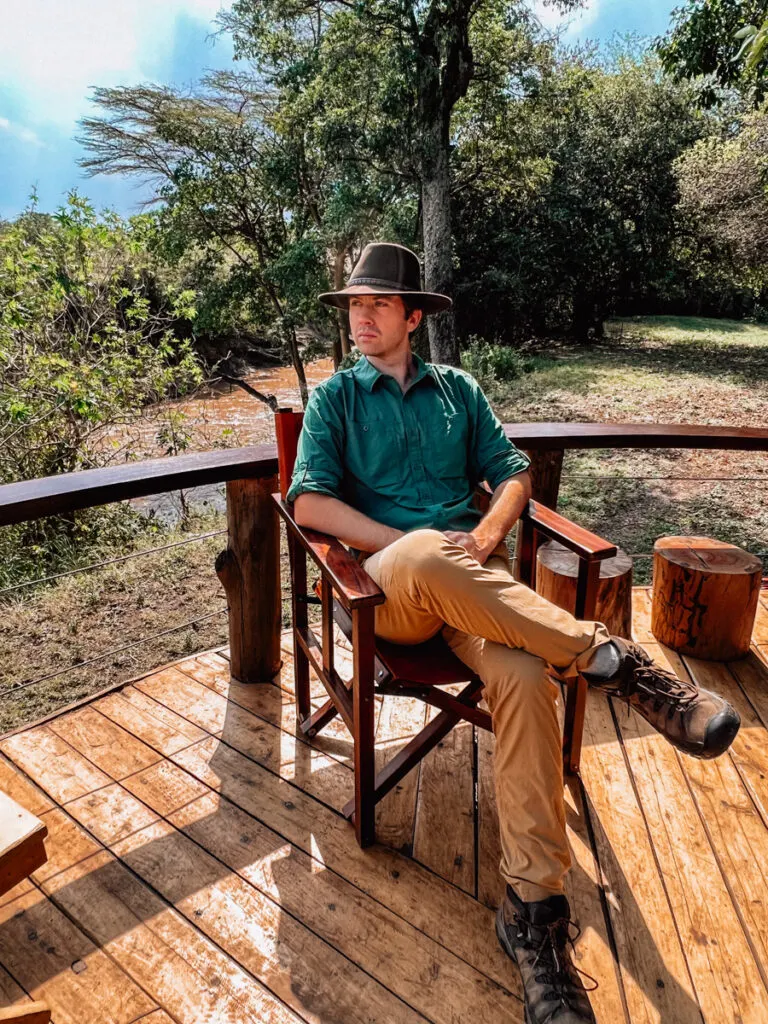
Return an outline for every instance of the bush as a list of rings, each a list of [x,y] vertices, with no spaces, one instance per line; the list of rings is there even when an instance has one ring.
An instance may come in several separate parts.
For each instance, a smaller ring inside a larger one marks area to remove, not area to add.
[[[194,293],[160,294],[139,233],[112,213],[98,218],[91,206],[74,192],[54,216],[38,214],[34,205],[14,222],[0,227],[0,462],[0,484],[103,466],[132,456],[113,434],[138,420],[146,406],[189,391],[202,382],[202,369],[189,340],[177,337],[179,323],[189,324],[194,315]],[[67,562],[74,548],[96,543],[101,525],[117,536],[132,536],[140,526],[136,512],[121,504],[113,508],[43,520],[7,529],[0,534],[0,558],[6,583],[15,581],[31,560],[40,574]]]
[[[518,350],[510,346],[489,343],[476,335],[470,335],[468,346],[461,353],[461,367],[474,377],[483,389],[491,388],[500,382],[513,380],[536,368],[536,360],[522,355]]]

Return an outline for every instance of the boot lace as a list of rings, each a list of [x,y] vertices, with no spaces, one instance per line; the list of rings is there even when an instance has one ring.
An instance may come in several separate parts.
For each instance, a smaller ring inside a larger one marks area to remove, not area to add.
[[[647,666],[643,665],[635,669],[632,684],[632,692],[652,701],[654,712],[660,711],[664,705],[668,705],[666,717],[670,717],[676,712],[683,714],[697,701],[700,695],[699,689],[687,680],[682,680],[666,670],[655,667],[651,664]],[[660,676],[664,682],[663,689],[660,685]]]
[[[581,930],[577,924],[569,919],[562,918],[545,925],[536,925],[514,912],[513,918],[518,930],[518,937],[530,951],[536,951],[531,966],[534,971],[539,963],[546,969],[534,975],[536,981],[552,987],[543,995],[547,1001],[556,1000],[566,1009],[578,1011],[578,979],[573,972],[592,983],[589,987],[583,986],[585,992],[594,991],[598,986],[597,980],[574,963],[568,955],[567,944],[571,944],[571,949],[575,954],[575,943],[581,934]],[[533,928],[545,931],[539,941],[534,940],[531,933]],[[575,935],[570,934],[570,928],[575,928]]]

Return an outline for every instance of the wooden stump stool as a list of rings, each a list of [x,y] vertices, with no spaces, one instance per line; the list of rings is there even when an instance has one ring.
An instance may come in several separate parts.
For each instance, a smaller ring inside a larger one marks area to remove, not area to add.
[[[651,630],[656,639],[677,652],[715,661],[723,661],[741,658],[748,653],[760,589],[762,569],[760,559],[734,545],[704,537],[668,537],[659,539],[654,546],[653,588]]]
[[[603,623],[611,633],[631,640],[632,614],[632,559],[619,548],[617,555],[600,563],[600,573],[595,620]],[[548,541],[537,550],[536,591],[552,602],[573,614],[575,609],[578,557],[558,542]]]

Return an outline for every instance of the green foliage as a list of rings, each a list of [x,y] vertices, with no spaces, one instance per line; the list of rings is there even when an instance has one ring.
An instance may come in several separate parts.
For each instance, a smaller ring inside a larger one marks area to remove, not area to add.
[[[73,192],[64,206],[51,216],[37,213],[35,200],[24,214],[0,232],[0,482],[25,480],[100,466],[126,457],[115,431],[126,428],[139,417],[144,406],[186,392],[201,382],[203,372],[188,340],[179,340],[174,329],[194,317],[193,294],[185,290],[160,296],[140,240],[126,223],[110,212],[99,218],[86,200]],[[55,561],[72,544],[92,545],[102,526],[133,534],[139,525],[131,511],[93,511],[61,520],[45,520],[2,533],[0,557],[7,572],[31,553],[43,565],[47,551]]]
[[[621,53],[613,61],[600,60],[591,52],[575,51],[545,71],[535,95],[508,106],[485,127],[486,138],[493,139],[513,185],[499,190],[496,177],[470,183],[456,209],[456,245],[461,269],[458,314],[463,335],[475,331],[481,315],[484,336],[511,339],[516,335],[566,329],[585,340],[591,332],[600,333],[603,320],[619,304],[653,302],[670,294],[678,271],[675,251],[677,186],[673,165],[676,157],[709,129],[707,118],[694,107],[691,88],[663,76],[652,57]]]
[[[527,373],[539,368],[541,361],[533,357],[524,355],[511,346],[488,343],[478,336],[471,335],[467,346],[461,353],[461,366],[476,379],[484,390],[491,390],[498,384],[514,380]]]
[[[689,0],[673,11],[673,27],[667,35],[656,42],[664,69],[677,78],[695,80],[701,103],[709,106],[721,102],[728,87],[738,88],[755,105],[760,104],[768,89],[768,55],[765,50],[768,33],[768,3],[764,0]]]
[[[736,123],[736,130],[703,139],[680,156],[676,168],[680,184],[681,208],[695,227],[697,236],[701,240],[696,265],[700,276],[717,274],[724,279],[752,289],[758,294],[768,286],[768,104],[761,109],[741,116]]]

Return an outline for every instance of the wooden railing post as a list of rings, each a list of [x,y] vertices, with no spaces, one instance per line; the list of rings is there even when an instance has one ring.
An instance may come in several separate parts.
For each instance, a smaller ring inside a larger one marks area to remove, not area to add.
[[[532,499],[556,511],[564,452],[563,449],[533,450],[525,451],[531,461],[528,471],[531,479],[532,489]],[[534,586],[536,573],[535,550],[529,551],[523,549],[524,541],[522,524],[518,524],[515,555],[515,577],[530,586]],[[521,572],[521,567],[528,568],[531,557],[534,561],[530,564],[531,580],[525,579]]]
[[[282,664],[280,651],[281,614],[280,546],[279,519],[271,494],[279,488],[277,476],[229,481],[227,485],[227,516],[229,535],[228,547],[216,558],[216,571],[224,587],[228,602],[231,675],[242,683],[268,682],[275,676]]]

